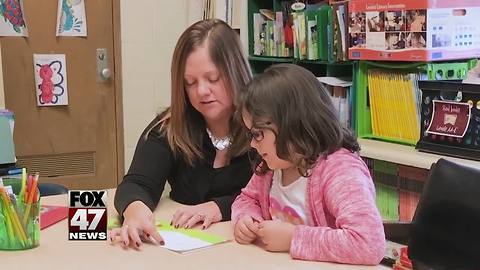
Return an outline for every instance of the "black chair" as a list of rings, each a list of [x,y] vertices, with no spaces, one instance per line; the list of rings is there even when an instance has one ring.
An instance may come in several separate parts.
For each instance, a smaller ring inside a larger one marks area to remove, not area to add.
[[[42,197],[54,195],[66,194],[68,193],[68,189],[62,185],[53,183],[39,183],[38,186],[41,198]]]
[[[408,246],[409,257],[413,263],[414,269],[480,269],[480,169],[463,166],[446,160],[441,159],[430,169],[430,175],[425,185],[411,225]]]

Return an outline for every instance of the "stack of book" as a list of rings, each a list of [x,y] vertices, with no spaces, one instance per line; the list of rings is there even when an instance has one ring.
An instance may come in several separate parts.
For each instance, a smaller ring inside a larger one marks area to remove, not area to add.
[[[352,82],[352,78],[328,77],[317,77],[318,80],[324,85],[332,99],[333,104],[337,111],[341,123],[348,127],[352,127],[352,109],[351,111],[353,101],[351,92]]]
[[[330,5],[325,1],[321,1],[315,4],[308,4],[301,8],[292,8],[292,1],[283,1],[279,10],[260,9],[258,13],[253,13],[253,54],[261,56],[284,57],[291,57],[302,60],[341,61],[348,61],[348,27],[346,22],[348,14],[347,9],[348,5],[348,1],[344,1],[336,2]]]
[[[368,69],[369,98],[370,102],[372,125],[372,130],[374,135],[399,141],[414,145],[416,144],[420,137],[420,116],[421,92],[417,84],[419,76],[413,73],[399,72],[395,72],[379,69]]]

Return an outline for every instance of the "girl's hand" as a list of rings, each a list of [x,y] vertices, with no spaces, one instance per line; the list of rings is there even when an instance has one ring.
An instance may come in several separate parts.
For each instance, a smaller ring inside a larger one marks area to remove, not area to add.
[[[243,216],[236,224],[234,230],[234,236],[236,241],[241,244],[247,244],[251,243],[257,238],[257,234],[259,227],[259,223],[256,221],[250,216]]]
[[[119,241],[121,241],[124,248],[126,248],[131,245],[138,249],[143,241],[149,241],[156,245],[164,245],[164,241],[156,229],[154,216],[151,210],[141,201],[134,201],[126,208],[123,214],[124,220],[122,227],[114,229],[109,232],[109,238],[112,243]]]
[[[295,225],[289,223],[277,221],[268,220],[260,222],[259,229],[257,234],[265,246],[265,250],[272,251],[282,252],[289,251]]]
[[[215,202],[211,201],[204,203],[200,204],[191,206],[185,206],[179,210],[176,211],[172,219],[171,224],[177,228],[190,228],[194,227],[197,223],[202,223],[202,229],[206,229],[213,223],[218,222],[222,220],[222,215],[218,206]]]

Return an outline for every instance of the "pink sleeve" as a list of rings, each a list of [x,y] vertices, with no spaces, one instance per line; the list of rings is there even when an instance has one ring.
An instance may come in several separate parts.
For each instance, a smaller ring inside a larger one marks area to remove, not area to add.
[[[253,175],[246,187],[242,189],[241,193],[236,198],[232,205],[232,219],[234,226],[240,218],[246,215],[252,216],[254,218],[260,221],[263,220],[261,206],[260,202],[262,193],[264,188],[263,181],[264,181],[263,177],[253,174]]]
[[[375,193],[373,183],[366,167],[358,158],[352,159],[348,158],[345,162],[339,161],[329,162],[322,171],[326,172],[315,176],[324,178],[324,184],[311,192],[313,196],[313,202],[316,208],[325,209],[335,218],[336,229],[328,227],[297,226],[293,235],[290,252],[292,257],[298,259],[337,262],[341,263],[373,265],[378,264],[384,256],[386,245],[382,221],[375,202]],[[318,213],[318,209],[313,211]]]

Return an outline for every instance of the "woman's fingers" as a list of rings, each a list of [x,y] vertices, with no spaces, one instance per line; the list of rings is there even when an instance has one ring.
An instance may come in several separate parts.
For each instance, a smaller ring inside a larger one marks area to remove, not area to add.
[[[121,233],[121,228],[115,228],[113,229],[108,232],[109,238],[111,243],[114,244],[116,241],[117,237],[119,237]]]
[[[171,226],[172,224],[174,227],[178,219],[180,214],[178,210],[173,214],[171,222]]]
[[[156,245],[164,245],[165,243],[163,239],[156,229],[156,228],[153,224],[152,226],[148,226],[148,227],[144,229],[144,234],[146,239],[147,239],[151,242]]]
[[[139,235],[138,229],[134,228],[130,226],[128,226],[127,230],[130,238],[133,242],[133,246],[138,249],[140,246],[142,242]]]
[[[179,223],[182,219],[186,219],[185,218],[184,216],[187,214],[185,212],[181,210],[177,210],[174,214],[172,218],[171,224],[175,227],[177,228],[179,227]]]
[[[129,242],[128,229],[129,225],[123,225],[121,228],[120,237],[121,235],[123,247],[126,248],[129,246]]]
[[[186,222],[185,227],[186,228],[191,228],[195,226],[196,224],[205,220],[205,215],[199,213],[194,215]]]
[[[203,231],[204,230],[208,228],[212,223],[212,218],[208,216],[205,216],[204,219],[202,226]]]
[[[188,213],[183,213],[173,225],[176,227],[174,228],[181,228],[185,226],[187,222],[193,215],[194,214]]]

